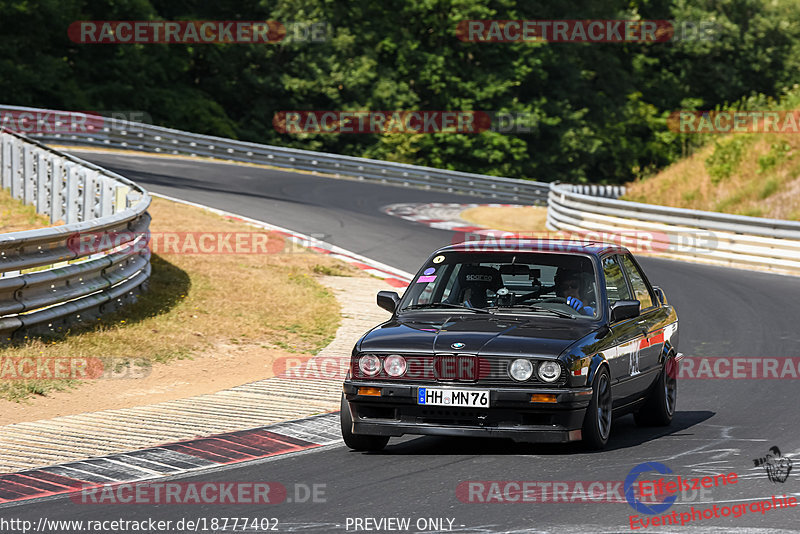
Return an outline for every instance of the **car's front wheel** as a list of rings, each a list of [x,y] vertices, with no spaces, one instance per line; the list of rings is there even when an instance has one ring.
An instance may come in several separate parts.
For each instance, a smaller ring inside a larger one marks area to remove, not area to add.
[[[344,442],[351,449],[358,451],[380,451],[386,446],[389,440],[389,436],[357,435],[352,433],[352,419],[349,407],[344,395],[342,395],[340,411],[340,418],[341,430]]]
[[[636,424],[640,426],[668,426],[671,422],[676,408],[677,396],[677,363],[673,357],[669,357],[665,362],[654,388],[649,395],[643,406],[634,415]]]
[[[598,370],[594,381],[592,398],[586,413],[582,429],[582,436],[586,445],[593,449],[603,449],[607,443],[610,435],[612,419],[612,399],[609,372],[604,366]]]

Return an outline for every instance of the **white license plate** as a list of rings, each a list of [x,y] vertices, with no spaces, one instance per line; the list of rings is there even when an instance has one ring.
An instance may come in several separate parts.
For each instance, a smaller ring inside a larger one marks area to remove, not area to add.
[[[421,387],[418,390],[417,401],[418,405],[454,406],[459,407],[473,407],[486,408],[490,407],[488,390],[464,390]]]

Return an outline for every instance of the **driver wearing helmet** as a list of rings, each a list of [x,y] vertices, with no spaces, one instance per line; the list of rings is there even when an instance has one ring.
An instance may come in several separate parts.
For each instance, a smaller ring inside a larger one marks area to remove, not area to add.
[[[566,304],[574,309],[584,315],[594,315],[595,311],[593,307],[584,304],[582,299],[586,300],[587,287],[585,287],[584,279],[581,273],[577,271],[564,269],[559,269],[554,279],[556,296],[566,298]]]

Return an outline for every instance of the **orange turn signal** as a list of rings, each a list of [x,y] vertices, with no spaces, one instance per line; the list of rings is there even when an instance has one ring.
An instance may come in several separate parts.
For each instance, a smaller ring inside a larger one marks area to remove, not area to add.
[[[381,389],[376,387],[358,387],[358,395],[377,396],[381,396]]]
[[[557,402],[555,394],[533,394],[531,397],[530,402],[556,403]]]

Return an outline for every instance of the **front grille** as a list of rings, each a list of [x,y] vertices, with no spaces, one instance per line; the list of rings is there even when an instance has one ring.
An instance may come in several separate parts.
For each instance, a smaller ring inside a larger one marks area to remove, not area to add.
[[[488,362],[485,362],[473,355],[442,355],[433,359],[433,366],[434,376],[437,381],[475,382],[481,378],[488,370]],[[480,368],[482,363],[485,369]]]

